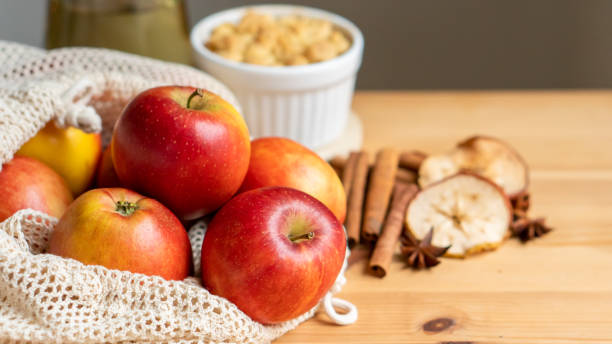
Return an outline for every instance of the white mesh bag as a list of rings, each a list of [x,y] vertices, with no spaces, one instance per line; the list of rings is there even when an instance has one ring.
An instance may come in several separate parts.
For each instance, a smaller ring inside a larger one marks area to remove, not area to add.
[[[316,307],[299,317],[278,325],[265,326],[252,320],[226,299],[208,293],[195,276],[182,281],[167,281],[161,278],[108,269],[100,266],[86,266],[76,261],[44,253],[50,233],[58,219],[27,209],[18,212],[0,224],[0,343],[267,343],[277,338],[314,315],[318,308],[322,308],[334,323],[347,324],[356,321],[357,311],[350,303],[333,297],[345,283],[344,274],[346,262],[334,286]],[[102,131],[103,141],[108,142],[112,126],[126,102],[142,90],[156,86],[174,84],[202,87],[218,94],[240,109],[236,99],[226,87],[205,73],[189,67],[104,49],[69,48],[46,51],[10,42],[0,41],[0,164],[10,161],[17,150],[51,120],[62,126],[74,126],[89,132]],[[205,223],[199,222],[189,232],[194,254],[194,267],[198,268],[200,249],[205,232]],[[336,313],[335,308],[343,309],[343,314]]]

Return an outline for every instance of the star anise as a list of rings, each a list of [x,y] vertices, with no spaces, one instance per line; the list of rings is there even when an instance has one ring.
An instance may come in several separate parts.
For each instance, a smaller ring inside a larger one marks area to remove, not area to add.
[[[530,219],[526,217],[522,217],[514,221],[511,226],[512,231],[514,235],[519,237],[521,241],[525,242],[535,238],[540,237],[552,230],[553,229],[545,224],[545,219],[543,218]]]
[[[514,209],[521,209],[525,211],[529,210],[530,204],[530,194],[526,191],[524,191],[511,199],[511,203]]]
[[[511,203],[513,210],[513,221],[523,218],[527,216],[527,212],[530,206],[530,194],[526,191],[522,193],[511,199]]]
[[[401,241],[401,252],[406,258],[407,263],[414,268],[419,269],[432,267],[437,265],[441,262],[437,257],[441,256],[448,250],[450,246],[446,247],[440,247],[432,245],[431,243],[433,235],[433,228],[431,228],[427,235],[421,240],[416,239],[409,231],[405,231]]]

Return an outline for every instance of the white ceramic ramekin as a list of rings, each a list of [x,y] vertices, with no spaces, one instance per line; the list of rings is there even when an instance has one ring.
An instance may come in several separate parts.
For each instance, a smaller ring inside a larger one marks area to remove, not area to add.
[[[198,66],[226,84],[236,95],[243,109],[243,113],[251,134],[255,138],[265,136],[281,136],[293,139],[313,149],[320,147],[339,137],[347,124],[357,72],[361,64],[363,49],[363,37],[359,29],[347,19],[323,10],[307,7],[288,5],[259,5],[240,7],[223,11],[204,18],[194,26],[190,37],[195,59]],[[277,16],[294,14],[328,20],[344,31],[350,39],[352,45],[345,53],[331,60],[307,65],[270,67],[237,62],[224,58],[209,50],[205,46],[213,29],[224,22],[238,23],[248,9]]]

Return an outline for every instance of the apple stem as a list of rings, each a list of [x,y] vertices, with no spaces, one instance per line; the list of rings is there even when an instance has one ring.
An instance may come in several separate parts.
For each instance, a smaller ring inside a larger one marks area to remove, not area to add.
[[[293,235],[289,234],[289,239],[293,242],[295,242],[299,240],[310,240],[314,238],[315,234],[313,231],[299,235]]]
[[[200,88],[196,88],[196,90],[188,97],[186,107],[188,109],[190,108],[190,104],[193,97],[198,96],[203,97],[203,90]]]
[[[116,204],[116,208],[115,210],[119,213],[124,216],[129,216],[135,212],[138,208],[138,204],[127,201],[117,201]]]

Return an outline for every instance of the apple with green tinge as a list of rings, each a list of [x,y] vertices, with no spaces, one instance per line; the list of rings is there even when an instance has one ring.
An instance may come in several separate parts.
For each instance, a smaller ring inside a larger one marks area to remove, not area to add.
[[[339,274],[345,258],[346,240],[343,228],[331,211],[319,201],[304,192],[286,187],[265,187],[239,194],[233,198],[217,212],[208,226],[202,247],[201,266],[203,284],[212,293],[228,299],[254,320],[266,324],[273,324],[295,318],[313,308],[331,287]]]
[[[187,220],[198,218],[217,209],[234,195],[240,186],[248,168],[250,153],[250,139],[245,121],[233,106],[217,95],[208,91],[184,86],[165,86],[149,89],[139,94],[126,106],[115,125],[111,145],[113,163],[121,185],[159,200],[181,218]]]
[[[91,190],[78,197],[69,207],[59,221],[51,234],[49,241],[48,253],[74,259],[88,265],[101,265],[107,268],[159,276],[169,280],[181,280],[187,277],[192,269],[192,255],[190,242],[187,233],[177,217],[167,208],[155,200],[123,188],[104,188]]]
[[[23,209],[32,209],[41,211],[55,217],[61,217],[64,212],[73,199],[72,194],[63,178],[59,174],[43,163],[32,158],[17,156],[10,161],[2,166],[0,173],[0,221],[3,221],[17,211]]]
[[[294,188],[307,193],[325,204],[336,216],[341,223],[344,221],[346,212],[346,195],[342,183],[337,174],[329,164],[312,151],[298,143],[289,139],[278,137],[266,137],[254,140],[251,144],[251,156],[248,170],[239,192],[246,191],[267,186],[282,186]]]

